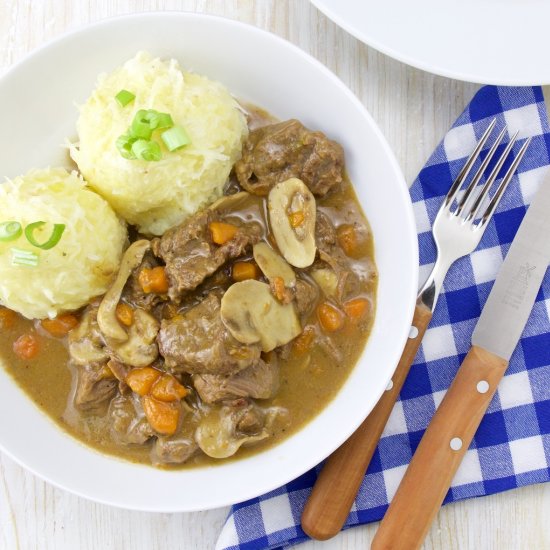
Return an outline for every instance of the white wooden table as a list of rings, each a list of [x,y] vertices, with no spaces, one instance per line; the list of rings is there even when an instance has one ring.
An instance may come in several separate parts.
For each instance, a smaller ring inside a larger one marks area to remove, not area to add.
[[[160,10],[181,10],[213,13],[250,23],[284,37],[319,59],[340,77],[361,99],[380,126],[395,152],[408,181],[412,180],[430,153],[476,90],[477,86],[430,75],[397,62],[360,43],[333,24],[305,0],[122,0],[115,2],[106,0],[0,0],[0,74],[35,48],[65,32],[103,18],[133,12]],[[8,550],[104,550],[113,549],[150,550],[176,548],[193,550],[212,549],[227,513],[227,509],[187,514],[155,514],[124,511],[93,503],[52,487],[24,470],[7,457],[0,454],[0,548]],[[541,550],[550,547],[550,484],[529,487],[499,495],[458,503],[445,507],[439,515],[426,541],[425,549],[520,550]],[[308,543],[301,546],[302,550],[367,548],[374,534],[376,525],[352,529],[325,543]]]

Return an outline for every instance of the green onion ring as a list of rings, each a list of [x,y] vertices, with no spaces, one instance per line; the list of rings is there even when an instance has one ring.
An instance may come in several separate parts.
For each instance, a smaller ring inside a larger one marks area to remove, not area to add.
[[[6,242],[14,240],[21,236],[22,232],[22,227],[20,223],[16,221],[8,221],[0,223],[0,241]]]
[[[25,231],[25,235],[30,244],[34,246],[43,250],[48,250],[52,248],[57,245],[60,240],[63,233],[65,229],[65,224],[54,224],[53,228],[52,233],[49,239],[43,243],[39,243],[34,237],[33,233],[37,229],[44,225],[47,222],[39,221],[30,224],[26,226]]]

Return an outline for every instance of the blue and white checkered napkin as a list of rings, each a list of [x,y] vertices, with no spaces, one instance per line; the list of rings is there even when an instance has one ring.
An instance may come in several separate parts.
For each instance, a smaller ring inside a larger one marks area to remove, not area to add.
[[[499,268],[533,195],[547,172],[550,161],[550,130],[541,88],[500,88],[486,86],[479,91],[430,158],[410,190],[417,222],[420,253],[420,281],[425,279],[435,260],[435,249],[430,229],[442,199],[491,119],[497,117],[497,130],[507,125],[509,134],[518,129],[522,138],[533,135],[533,141],[484,236],[477,250],[451,267],[429,328],[378,447],[345,527],[381,520],[423,433],[471,344],[471,334]],[[444,503],[499,492],[521,486],[550,480],[550,275],[548,271],[521,341],[512,357],[508,369],[454,480]],[[218,541],[217,550],[245,550],[284,547],[307,539],[300,527],[301,510],[318,473],[318,467],[277,490],[233,507]],[[523,139],[514,148],[516,154]]]

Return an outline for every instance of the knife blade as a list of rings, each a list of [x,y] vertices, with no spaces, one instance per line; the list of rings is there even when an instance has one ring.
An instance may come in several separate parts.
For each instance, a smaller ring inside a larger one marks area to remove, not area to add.
[[[472,346],[459,369],[454,380],[425,432],[372,543],[371,550],[414,550],[420,547],[448,491],[454,476],[489,405],[528,320],[540,286],[550,262],[550,173],[542,183],[525,215],[500,269],[472,336]]]
[[[509,360],[518,342],[529,317],[539,289],[550,261],[550,177],[544,181],[534,197],[511,245],[472,335],[472,344],[483,348],[500,357]]]

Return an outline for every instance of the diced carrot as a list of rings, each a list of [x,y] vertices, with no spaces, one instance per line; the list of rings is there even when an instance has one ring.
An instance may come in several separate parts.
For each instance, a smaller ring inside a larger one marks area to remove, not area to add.
[[[328,302],[322,302],[317,309],[317,315],[322,329],[327,332],[335,332],[342,328],[344,320],[342,312]]]
[[[24,360],[28,360],[32,359],[36,357],[39,351],[40,347],[38,338],[34,334],[28,333],[22,335],[14,342],[13,347],[13,351],[19,358]]]
[[[165,294],[168,290],[169,287],[168,280],[164,266],[158,266],[153,268],[143,268],[138,275],[138,280],[142,288],[145,293],[150,293]]]
[[[259,276],[259,272],[258,268],[254,263],[248,262],[234,262],[232,269],[232,277],[234,281],[238,282],[250,279],[257,279]]]
[[[175,377],[167,373],[160,376],[152,386],[150,393],[155,399],[165,402],[170,402],[183,399],[188,393],[186,388],[177,381]]]
[[[17,315],[13,310],[6,308],[0,308],[0,330],[7,330],[13,328]]]
[[[148,394],[152,386],[161,375],[161,372],[151,367],[142,367],[140,368],[135,368],[130,371],[126,378],[126,382],[131,389],[136,393],[141,396]]]
[[[304,212],[300,210],[300,211],[293,212],[290,214],[288,216],[291,227],[294,228],[298,227],[302,225],[305,219],[305,217]]]
[[[60,338],[65,336],[74,328],[78,325],[78,320],[75,315],[66,313],[68,314],[62,314],[53,319],[43,319],[40,323],[43,329],[47,331],[52,336]]]
[[[337,238],[340,245],[346,255],[352,257],[356,255],[358,251],[358,240],[357,233],[353,225],[343,224],[345,225],[340,225],[337,229]]]
[[[343,304],[343,308],[347,316],[352,320],[357,321],[361,319],[365,316],[368,311],[369,307],[369,301],[364,298],[358,297],[347,301]]]
[[[285,287],[284,278],[277,276],[271,281],[272,285],[273,292],[275,296],[279,301],[283,301],[285,297]]]
[[[171,403],[160,401],[149,395],[142,397],[142,405],[147,419],[152,428],[158,433],[166,435],[171,435],[175,433],[178,427],[180,412],[180,407],[179,402],[173,402]]]
[[[117,304],[115,313],[117,318],[119,322],[128,327],[132,325],[134,318],[134,312],[133,308],[124,302],[119,302],[121,303]]]
[[[219,245],[223,245],[234,237],[237,232],[239,228],[234,225],[228,223],[220,222],[210,222],[209,227],[213,242]]]
[[[304,328],[304,329],[300,335],[294,340],[293,346],[295,351],[300,354],[304,353],[310,349],[315,337],[315,330],[313,326],[309,325]]]

